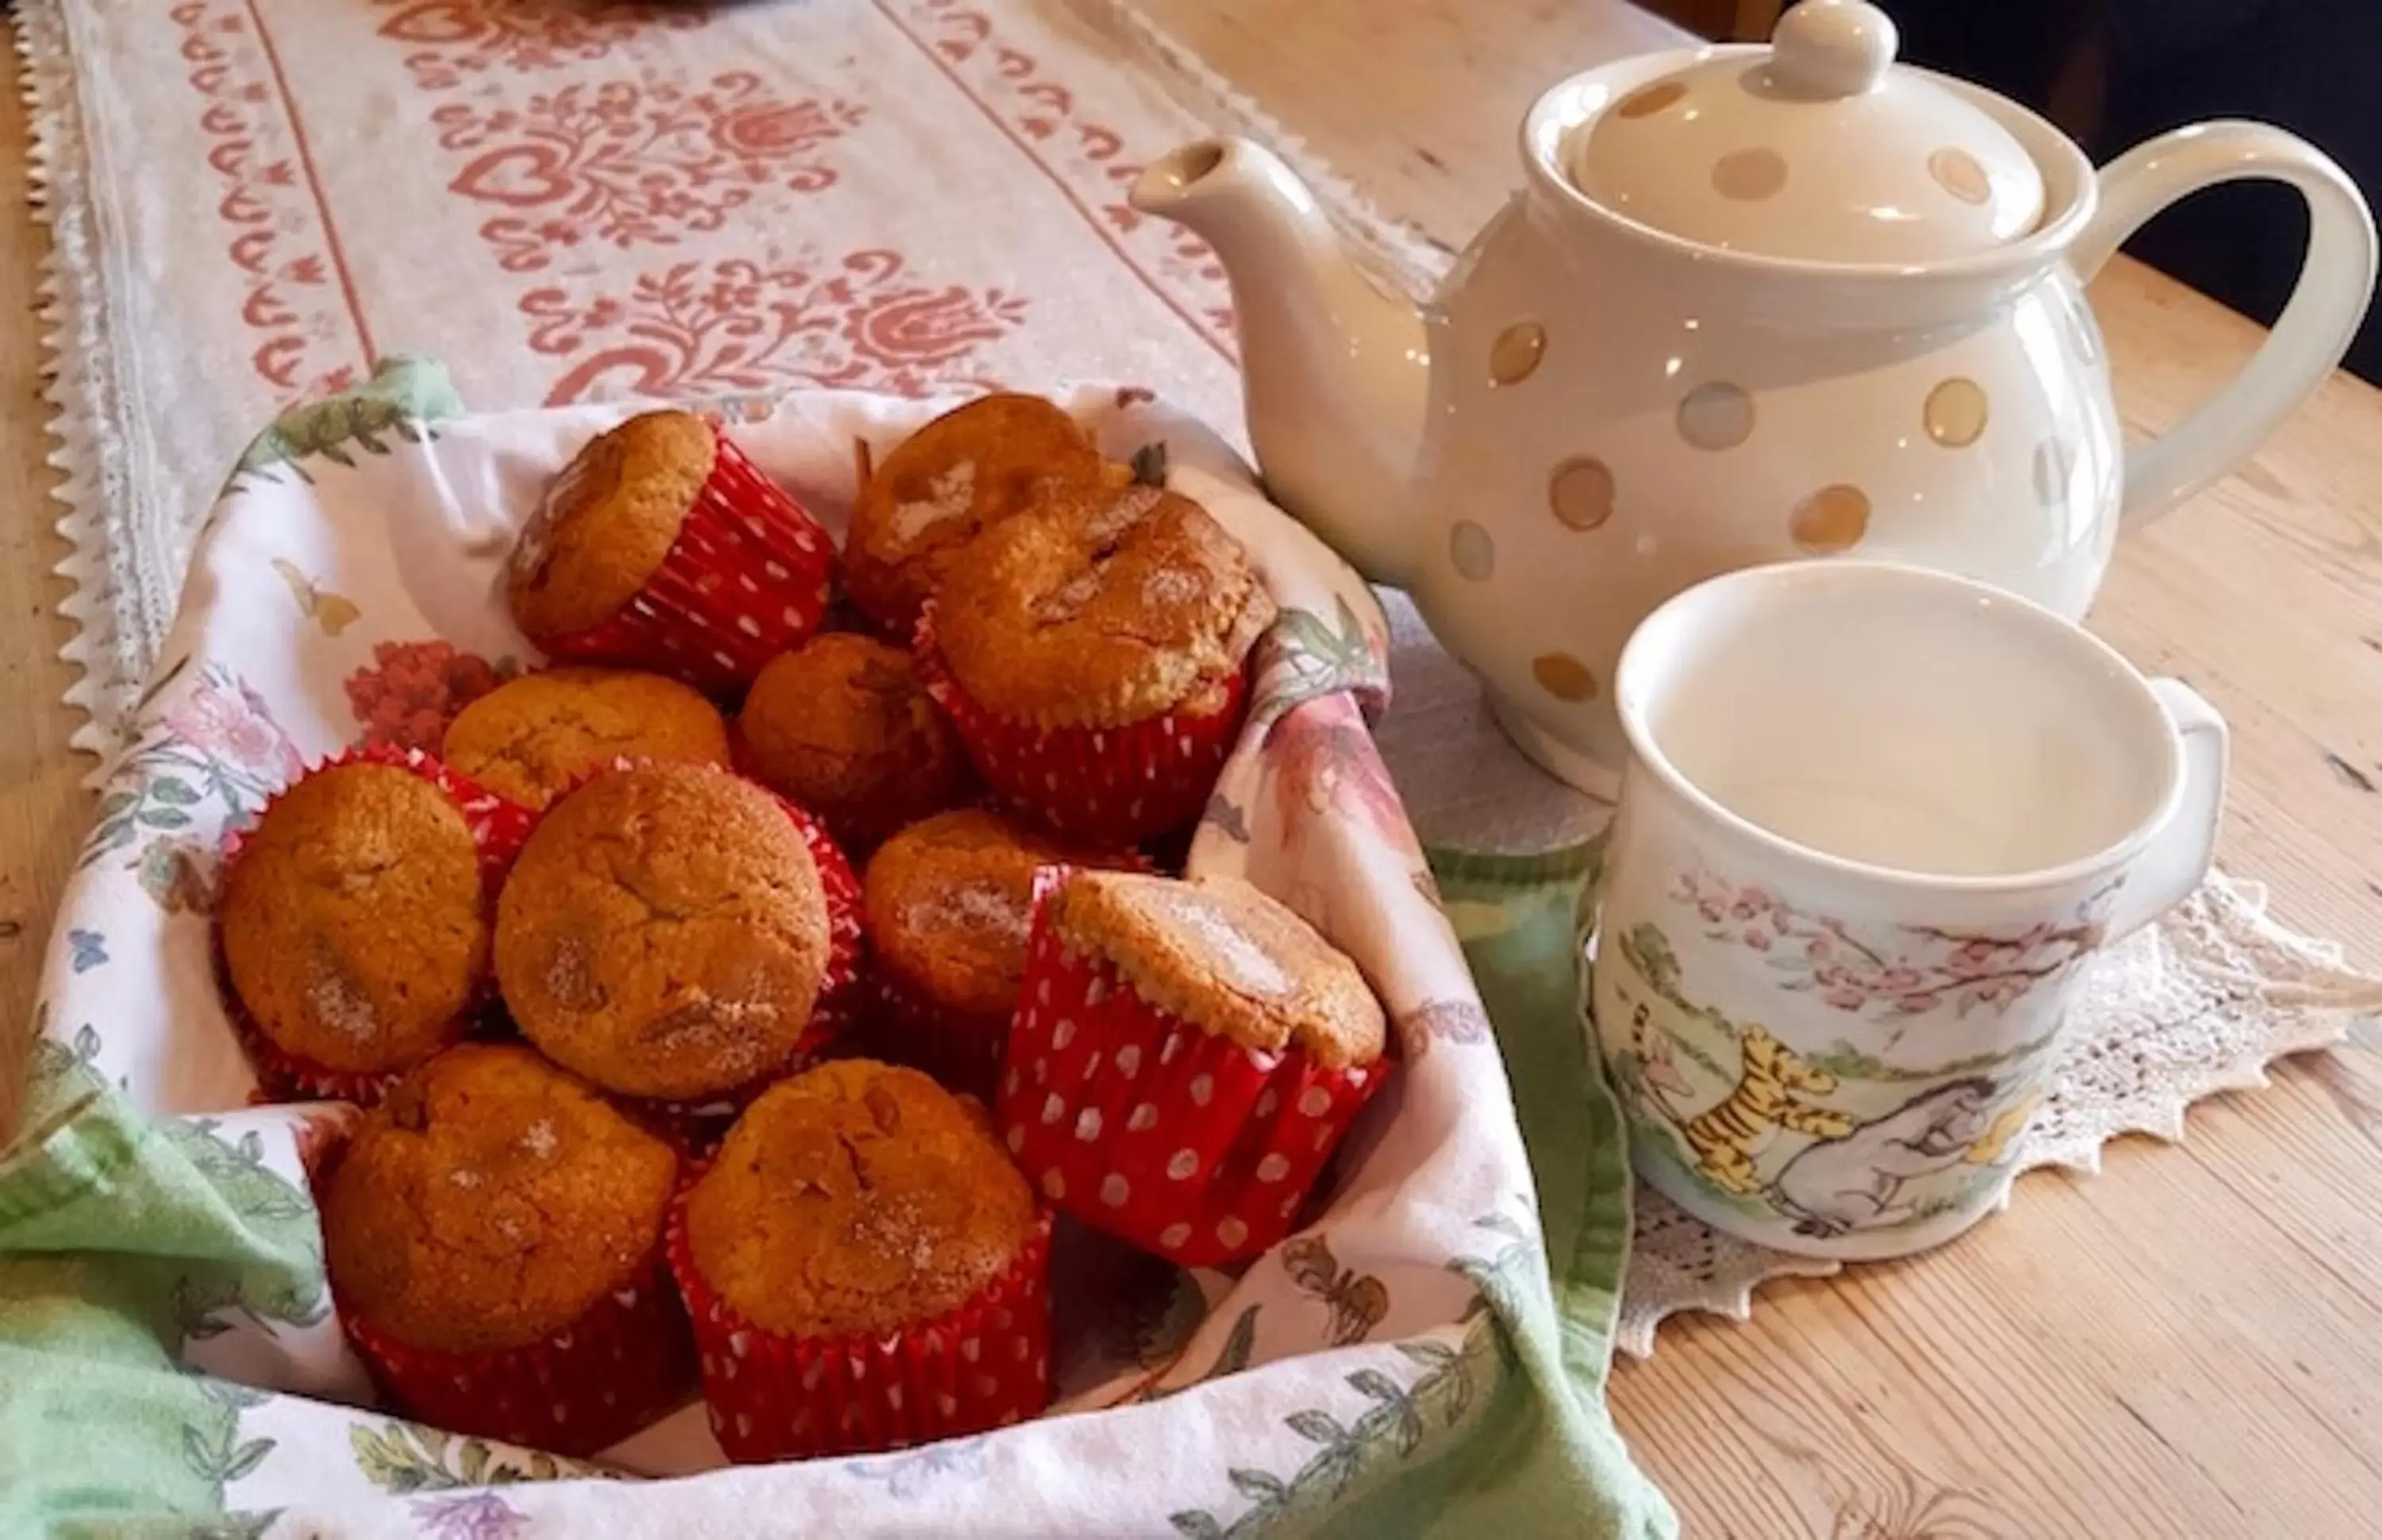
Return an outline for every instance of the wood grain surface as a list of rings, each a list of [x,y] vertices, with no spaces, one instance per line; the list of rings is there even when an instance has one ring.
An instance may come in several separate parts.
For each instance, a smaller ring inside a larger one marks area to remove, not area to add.
[[[51,450],[37,313],[39,264],[49,250],[47,229],[32,220],[28,204],[29,150],[26,112],[18,92],[0,92],[0,1135],[14,1127],[21,1048],[30,1036],[31,1008],[42,953],[65,875],[92,814],[92,798],[80,788],[93,763],[67,747],[79,718],[61,701],[75,674],[57,655],[72,629],[58,609],[69,585],[52,571],[68,551],[55,527],[63,508],[52,495],[61,477],[46,461]],[[13,17],[7,22],[8,58],[15,59]]]
[[[2204,1103],[2181,1147],[2124,1141],[2096,1178],[2028,1177],[2012,1212],[1930,1257],[1764,1289],[1748,1324],[1698,1318],[1666,1326],[1653,1359],[1617,1367],[1614,1412],[1635,1453],[1679,1506],[1689,1534],[1761,1540],[1966,1540],[1979,1536],[2351,1536],[2382,1531],[2382,1216],[2365,1186],[2382,1155],[2382,1045],[2373,1037],[2282,1067],[2271,1090]],[[2280,918],[2345,942],[2355,961],[2382,970],[2382,417],[2375,391],[2339,377],[2234,478],[2126,541],[2092,623],[2144,667],[2190,678],[2233,723],[2236,778],[2222,859],[2233,872],[2272,884]],[[1565,72],[1647,42],[1652,24],[1596,0],[1145,0],[1143,8],[1382,204],[1452,249],[1466,240],[1514,183],[1513,128],[1529,97]],[[15,93],[0,93],[0,1014],[6,1032],[22,1032],[57,889],[92,810],[68,738],[57,561],[33,290],[45,237],[24,212],[25,119]],[[2171,421],[2238,363],[2257,329],[2145,270],[2120,260],[2094,289],[2130,424],[2145,432]],[[0,1129],[14,1078],[0,1073]]]

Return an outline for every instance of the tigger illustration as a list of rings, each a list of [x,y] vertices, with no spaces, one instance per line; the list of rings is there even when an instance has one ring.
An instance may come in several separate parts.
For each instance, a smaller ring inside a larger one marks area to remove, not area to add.
[[[1681,1133],[1697,1155],[1700,1173],[1722,1190],[1745,1195],[1759,1191],[1762,1184],[1754,1158],[1781,1129],[1824,1140],[1844,1138],[1855,1126],[1849,1116],[1799,1101],[1796,1094],[1824,1094],[1836,1089],[1836,1077],[1807,1063],[1758,1025],[1744,1025],[1739,1035],[1742,1067],[1737,1085],[1720,1103],[1681,1125]]]

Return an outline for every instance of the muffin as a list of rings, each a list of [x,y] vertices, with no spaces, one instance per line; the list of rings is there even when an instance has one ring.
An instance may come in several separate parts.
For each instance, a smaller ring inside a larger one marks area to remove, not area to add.
[[[773,789],[820,817],[849,851],[867,850],[905,825],[960,803],[971,789],[972,774],[950,725],[920,684],[907,653],[857,634],[822,634],[767,665],[749,693],[738,723],[747,770]]]
[[[863,917],[880,1004],[870,1032],[871,1046],[883,1056],[925,1070],[952,1089],[990,1099],[1025,963],[1036,870],[1050,862],[1132,869],[1142,863],[1130,853],[1098,853],[1067,847],[986,810],[952,811],[911,826],[885,843],[867,866],[863,883]]]
[[[1123,845],[1159,836],[1194,820],[1203,808],[1245,714],[1249,653],[1276,611],[1240,544],[1193,501],[1159,489],[1136,486],[1015,516],[987,530],[968,546],[920,624],[915,643],[927,689],[952,716],[976,771],[1001,800],[1033,822],[1072,837]]]
[[[1044,1197],[1079,1221],[1183,1265],[1216,1265],[1261,1253],[1285,1235],[1334,1146],[1387,1075],[1384,1014],[1356,967],[1292,911],[1238,878],[1170,879],[1149,875],[1049,869],[1041,875],[1025,972],[1001,1074],[1000,1118],[1007,1147]]]
[[[495,935],[496,973],[504,999],[525,1037],[559,1063],[619,1095],[688,1104],[740,1099],[817,1052],[842,1028],[860,954],[856,886],[843,857],[812,820],[757,785],[708,766],[657,764],[602,772],[555,804],[529,838],[499,899]]]
[[[450,766],[520,806],[539,811],[583,778],[621,758],[727,764],[729,757],[726,724],[711,703],[687,686],[655,674],[559,666],[517,678],[469,704],[446,730],[442,756]]]
[[[279,1099],[344,1099],[370,1105],[405,1070],[466,1034],[486,1001],[494,897],[502,873],[527,831],[527,815],[416,751],[366,750],[307,774],[267,805],[255,826],[227,846],[215,923],[227,1005],[267,1093]]]
[[[845,582],[854,602],[892,637],[907,642],[925,600],[932,596],[964,545],[980,529],[1018,512],[1047,494],[1101,485],[1110,476],[1088,434],[1054,403],[1033,396],[995,393],[939,417],[902,442],[862,482],[844,550]]]
[[[1047,1267],[1050,1220],[1001,1153],[979,1109],[956,1100],[916,1071],[851,1058],[821,1066],[772,1087],[748,1108],[673,1216],[669,1259],[693,1318],[713,1431],[731,1461],[760,1461],[887,1449],[988,1429],[1039,1413],[1050,1400]]]
[[[551,657],[579,662],[620,664],[659,669],[714,691],[742,689],[774,657],[817,631],[830,599],[832,541],[810,515],[758,471],[716,427],[691,412],[665,409],[640,414],[593,439],[552,483],[512,552],[506,583],[510,608],[522,631]]]
[[[329,1277],[346,1331],[383,1387],[408,1413],[447,1429],[579,1455],[590,1454],[636,1431],[683,1400],[694,1381],[692,1340],[666,1267],[665,1230],[678,1170],[675,1155],[583,1084],[524,1047],[466,1045],[436,1056],[402,1081],[367,1118],[323,1178],[323,1225]]]

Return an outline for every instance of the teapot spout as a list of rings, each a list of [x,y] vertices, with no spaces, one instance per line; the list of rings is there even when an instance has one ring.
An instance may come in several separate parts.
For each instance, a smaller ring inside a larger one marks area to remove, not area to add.
[[[1190,227],[1215,250],[1227,274],[1239,328],[1248,434],[1271,496],[1376,581],[1403,587],[1416,567],[1417,529],[1410,493],[1424,422],[1429,368],[1425,328],[1415,304],[1379,287],[1357,264],[1308,188],[1274,153],[1247,140],[1195,141],[1147,167],[1131,190],[1133,206]]]

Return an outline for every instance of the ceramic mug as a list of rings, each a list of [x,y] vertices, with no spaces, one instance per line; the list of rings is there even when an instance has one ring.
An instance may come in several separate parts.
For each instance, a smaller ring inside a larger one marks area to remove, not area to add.
[[[2207,871],[2222,802],[2228,733],[2216,712],[2179,681],[2145,679],[2107,646],[2040,605],[1969,580],[1895,564],[1840,561],[1758,567],[1707,581],[1668,601],[1633,634],[1616,668],[1615,702],[1629,750],[1602,891],[1592,975],[1592,1014],[1603,1057],[1627,1116],[1637,1171],[1682,1207],[1720,1229],[1781,1250],[1854,1260],[1907,1254],[1950,1240],[2002,1204],[2018,1141],[2055,1073],[2063,1019],[2091,956],[2189,896]]]

